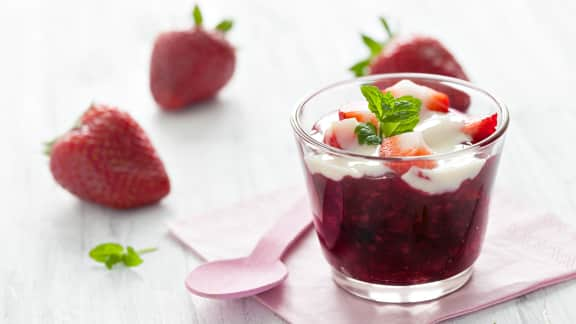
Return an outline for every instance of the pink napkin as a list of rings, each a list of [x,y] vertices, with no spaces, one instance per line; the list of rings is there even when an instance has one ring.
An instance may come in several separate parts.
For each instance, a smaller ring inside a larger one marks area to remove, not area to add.
[[[480,257],[474,267],[474,273],[470,282],[459,291],[438,300],[424,303],[399,305],[374,303],[354,297],[340,289],[332,282],[330,270],[321,253],[319,244],[312,230],[305,235],[286,256],[285,261],[290,272],[288,278],[281,286],[257,296],[258,300],[280,316],[292,323],[434,323],[489,307],[544,287],[576,277],[576,232],[552,215],[534,212],[502,194],[496,194],[493,200],[487,237]],[[273,223],[276,217],[288,211],[304,194],[299,189],[287,189],[258,197],[251,201],[205,215],[197,215],[171,223],[170,228],[174,236],[206,260],[236,257],[247,255],[260,237]],[[308,206],[301,204],[301,212],[309,212]]]

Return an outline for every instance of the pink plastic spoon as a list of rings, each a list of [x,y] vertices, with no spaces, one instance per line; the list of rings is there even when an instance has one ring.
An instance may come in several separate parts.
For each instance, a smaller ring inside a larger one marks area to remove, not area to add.
[[[228,299],[252,296],[277,286],[285,279],[288,273],[286,267],[280,259],[293,242],[303,234],[311,225],[310,213],[305,207],[307,202],[303,201],[297,204],[278,220],[274,226],[260,239],[251,254],[247,257],[234,259],[222,260],[204,263],[192,271],[187,277],[186,286],[189,291],[200,296],[218,299]]]

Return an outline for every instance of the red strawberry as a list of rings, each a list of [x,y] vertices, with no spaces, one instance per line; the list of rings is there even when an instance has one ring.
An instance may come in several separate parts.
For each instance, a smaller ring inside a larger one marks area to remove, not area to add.
[[[486,138],[495,132],[497,124],[497,114],[495,113],[488,117],[475,121],[467,123],[462,127],[462,132],[468,135],[472,138],[472,143],[476,143]]]
[[[383,50],[371,63],[369,67],[370,74],[398,72],[412,72],[438,74],[468,80],[468,78],[460,65],[449,51],[436,39],[429,37],[416,35],[408,38],[402,38],[394,37],[391,41],[387,43]]]
[[[80,198],[114,208],[130,208],[155,203],[168,194],[170,190],[170,183],[162,162],[144,131],[128,114],[115,108],[102,105],[92,105],[81,118],[77,126],[56,140],[49,148],[51,172],[58,183],[72,193]]]
[[[385,89],[384,92],[390,92],[394,97],[409,96],[415,97],[421,100],[424,107],[425,107],[429,110],[440,112],[448,112],[450,105],[449,99],[447,95],[428,87],[418,85],[411,81],[407,80],[403,80]]]
[[[386,138],[383,139],[380,149],[380,156],[385,157],[397,157],[420,156],[431,155],[432,152],[425,142],[420,132],[409,132]],[[422,161],[390,162],[387,164],[399,174],[403,174],[413,166],[427,169],[436,167],[436,162],[432,160],[420,160]]]
[[[217,25],[215,31],[206,30],[202,25],[202,17],[198,5],[194,9],[195,27],[189,30],[167,32],[160,35],[156,40],[152,54],[150,70],[150,88],[156,102],[165,110],[177,110],[196,102],[211,98],[216,95],[218,91],[228,83],[234,72],[236,59],[235,50],[225,38],[223,34],[232,28],[232,21],[226,20]]]
[[[342,120],[352,118],[356,119],[359,122],[367,123],[371,123],[375,126],[378,126],[379,123],[377,117],[371,111],[365,110],[360,110],[346,111],[342,109],[339,109],[338,113],[339,115],[339,119]]]
[[[409,37],[398,37],[393,35],[384,19],[380,18],[388,34],[389,40],[383,43],[379,43],[367,36],[363,35],[364,43],[370,48],[371,54],[370,58],[360,62],[350,68],[357,76],[368,74],[394,73],[401,72],[411,72],[437,74],[468,80],[468,78],[463,69],[453,56],[440,41],[431,37],[417,35]],[[424,84],[448,95],[453,107],[462,111],[467,109],[470,103],[470,97],[466,94],[449,86]]]
[[[360,145],[357,138],[355,133],[355,129],[358,125],[358,121],[354,118],[345,119],[333,122],[330,128],[329,127],[324,135],[324,143],[337,148],[350,150],[356,148]]]

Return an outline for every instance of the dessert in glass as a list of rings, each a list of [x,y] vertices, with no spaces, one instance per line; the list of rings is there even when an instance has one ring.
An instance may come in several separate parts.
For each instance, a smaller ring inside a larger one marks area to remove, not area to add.
[[[315,229],[324,254],[332,269],[334,281],[348,292],[367,299],[384,302],[419,302],[438,298],[454,291],[466,284],[472,273],[472,267],[480,252],[487,224],[490,196],[508,123],[507,107],[489,93],[466,81],[436,75],[400,73],[378,75],[341,82],[315,92],[300,103],[291,118],[303,164],[313,213]],[[467,96],[471,104],[458,110],[450,108],[450,101],[460,99],[453,96]]]

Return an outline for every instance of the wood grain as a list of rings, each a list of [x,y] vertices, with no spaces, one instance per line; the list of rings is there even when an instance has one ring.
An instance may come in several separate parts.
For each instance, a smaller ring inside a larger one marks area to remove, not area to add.
[[[238,48],[238,67],[233,80],[216,100],[179,114],[160,113],[148,91],[148,59],[155,35],[163,30],[190,26],[191,1],[70,1],[7,1],[0,2],[0,88],[3,149],[0,160],[0,195],[3,206],[0,219],[0,323],[250,323],[283,323],[279,318],[253,300],[216,302],[190,296],[184,289],[183,278],[199,261],[167,235],[165,222],[174,217],[209,210],[287,185],[301,183],[301,172],[287,118],[299,98],[321,85],[349,77],[346,68],[365,54],[357,32],[384,35],[375,17],[381,13],[394,16],[403,30],[439,35],[452,48],[477,83],[494,91],[510,105],[512,122],[497,185],[515,188],[530,201],[545,206],[568,222],[576,225],[576,155],[573,147],[576,112],[573,97],[576,78],[574,17],[576,8],[573,2],[524,0],[498,1],[349,1],[292,1],[288,2],[215,0],[201,2],[208,25],[227,15],[238,21],[230,36]],[[174,186],[171,195],[159,206],[120,213],[79,201],[53,183],[41,144],[66,130],[92,101],[113,103],[130,112],[147,130],[165,162]],[[456,320],[448,323],[573,323],[576,318],[576,309],[572,306],[576,291],[576,284],[568,282]],[[87,254],[92,245],[106,241],[118,241],[139,247],[158,246],[159,252],[146,255],[145,264],[132,270],[120,269],[110,272],[92,263]]]

